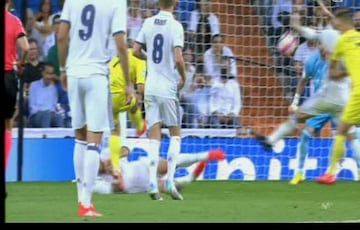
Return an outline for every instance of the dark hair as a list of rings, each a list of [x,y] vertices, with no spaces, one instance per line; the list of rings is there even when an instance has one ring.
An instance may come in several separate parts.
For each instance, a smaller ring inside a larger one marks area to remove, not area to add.
[[[222,37],[221,34],[216,34],[212,35],[211,39],[211,43],[214,43],[215,39],[219,37],[221,38]]]
[[[163,8],[168,8],[174,5],[175,4],[175,0],[158,0],[159,6]]]
[[[60,14],[55,14],[52,18],[52,24],[54,24],[57,18],[58,19],[61,17]]]
[[[37,46],[39,46],[38,41],[35,39],[31,37],[31,38],[28,39],[28,43],[30,44],[31,43],[36,43]]]
[[[196,73],[203,73],[204,71],[204,64],[202,63],[198,63],[196,66]]]
[[[54,64],[50,62],[43,62],[42,69],[43,72],[46,68],[47,67],[52,67],[54,71],[56,69]]]
[[[39,9],[38,7],[39,13],[42,12],[42,7],[44,4],[46,0],[42,0],[40,4],[39,5]],[[49,14],[51,15],[53,10],[52,7],[52,1],[50,0],[50,10]]]

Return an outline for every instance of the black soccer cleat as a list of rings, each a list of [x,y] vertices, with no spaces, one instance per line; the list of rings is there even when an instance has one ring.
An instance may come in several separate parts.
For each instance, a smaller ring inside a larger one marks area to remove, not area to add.
[[[273,146],[267,142],[267,137],[263,135],[259,134],[257,134],[256,133],[255,138],[262,146],[266,151],[272,151],[272,148]]]
[[[162,201],[163,199],[160,193],[151,193],[149,194],[151,199],[154,200]]]

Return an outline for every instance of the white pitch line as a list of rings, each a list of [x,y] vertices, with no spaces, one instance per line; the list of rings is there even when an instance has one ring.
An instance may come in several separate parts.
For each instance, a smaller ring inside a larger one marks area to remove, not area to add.
[[[360,219],[356,219],[358,220],[349,220],[333,221],[301,221],[295,223],[360,223]]]

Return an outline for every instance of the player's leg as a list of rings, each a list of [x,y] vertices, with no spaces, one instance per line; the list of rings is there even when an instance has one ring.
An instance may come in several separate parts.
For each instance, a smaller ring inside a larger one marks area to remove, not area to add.
[[[138,101],[135,96],[134,96],[130,104],[129,115],[129,117],[131,121],[134,125],[136,130],[136,135],[139,136],[143,135],[146,131],[146,123],[142,115],[142,113],[141,109],[138,104]]]
[[[116,94],[112,94],[112,112],[114,127],[111,131],[111,133],[109,139],[109,145],[110,157],[112,165],[113,170],[113,175],[116,176],[119,174],[119,165],[121,150],[120,129],[119,115],[121,106],[125,103],[126,103],[125,98],[125,94],[122,94],[118,93]]]
[[[111,95],[108,86],[108,79],[103,76],[97,76],[92,78],[80,79],[83,87],[86,89],[84,98],[87,127],[87,149],[85,154],[84,171],[84,179],[82,201],[83,207],[90,210],[93,214],[92,216],[101,216],[101,214],[97,213],[92,203],[92,198],[93,190],[98,173],[100,161],[100,150],[103,133],[109,131],[112,105],[111,104]]]
[[[158,98],[161,100],[160,107],[160,115],[165,125],[169,128],[170,138],[169,148],[167,153],[168,169],[167,176],[166,187],[172,196],[173,199],[179,200],[183,199],[182,195],[177,191],[174,180],[175,172],[177,163],[177,159],[180,153],[181,141],[181,125],[180,108],[180,104],[178,100],[172,99],[162,98]]]
[[[290,116],[288,120],[284,122],[268,136],[266,136],[253,132],[256,138],[259,142],[267,151],[271,151],[274,144],[281,139],[290,134],[295,130],[297,129],[298,123],[304,121],[312,116],[308,114],[304,113],[298,112],[297,113]]]
[[[105,180],[101,177],[98,177],[95,182],[94,188],[93,192],[99,194],[112,194],[113,192],[113,187],[111,183]]]
[[[152,96],[145,96],[144,101],[145,110],[147,118],[148,125],[149,145],[149,149],[148,153],[149,161],[150,186],[149,193],[151,198],[155,200],[162,200],[159,190],[157,180],[157,171],[159,159],[160,150],[161,132],[161,127],[162,123],[161,122],[159,108],[159,104],[156,97]]]
[[[310,138],[312,138],[313,137],[315,133],[319,133],[326,123],[331,120],[332,116],[329,114],[323,114],[309,119],[305,122],[305,126],[301,133],[301,137],[298,150],[299,152],[299,162],[298,169],[295,175],[291,181],[289,183],[295,185],[300,183],[305,180],[304,173],[304,166],[306,157],[309,152],[309,144]]]
[[[195,163],[202,161],[215,160],[213,161],[224,160],[225,158],[225,152],[221,149],[213,149],[208,151],[196,153],[182,153],[178,156],[176,166],[179,167],[187,167]]]
[[[85,115],[83,111],[85,111],[84,103],[81,102],[84,96],[78,88],[79,80],[78,78],[69,75],[68,80],[68,93],[69,103],[71,110],[70,109],[72,120],[72,126],[75,130],[75,142],[73,152],[73,157],[75,177],[77,189],[78,203],[80,204],[82,201],[82,194],[84,179],[84,171],[85,153],[87,148],[86,131],[85,125],[86,125],[85,119]]]
[[[338,127],[334,142],[332,148],[330,166],[325,174],[316,179],[318,183],[331,184],[336,181],[336,174],[338,162],[343,158],[345,151],[345,143],[347,134],[350,128],[354,125],[360,124],[360,94],[352,93],[342,115],[340,123]]]
[[[347,138],[349,141],[351,145],[353,154],[353,157],[356,162],[358,171],[358,180],[360,180],[360,142],[359,137],[357,137],[356,129],[354,125],[350,130],[347,136]]]
[[[5,102],[6,100],[4,111],[5,109],[4,115],[5,131],[4,135],[5,139],[5,166],[4,168],[6,173],[7,166],[11,151],[12,143],[12,133],[13,121],[12,119],[15,113],[15,109],[17,97],[18,89],[18,82],[13,71],[9,72],[5,72],[4,76],[5,94]]]

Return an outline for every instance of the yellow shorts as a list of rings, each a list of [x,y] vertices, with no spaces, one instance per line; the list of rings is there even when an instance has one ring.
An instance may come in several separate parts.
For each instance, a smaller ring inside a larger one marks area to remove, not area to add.
[[[344,109],[341,120],[346,123],[349,124],[356,125],[360,124],[360,93],[358,92],[353,92],[351,94],[348,102]]]
[[[119,113],[123,112],[127,112],[131,110],[134,106],[137,106],[137,101],[135,96],[134,96],[129,104],[126,104],[126,100],[125,91],[124,93],[120,93],[112,94],[112,106],[114,123],[117,124],[119,124],[119,116],[118,118]]]

